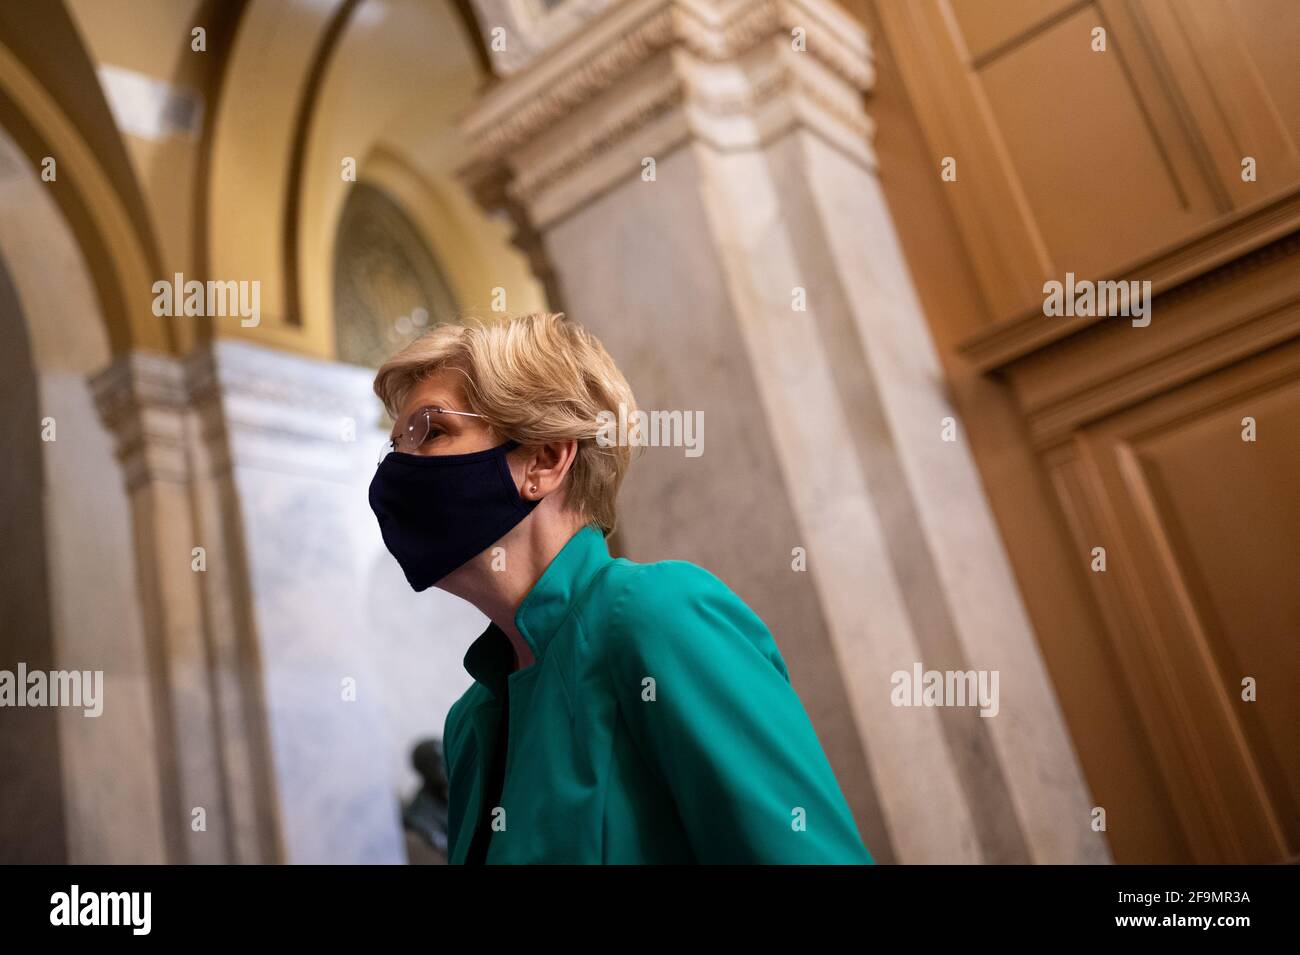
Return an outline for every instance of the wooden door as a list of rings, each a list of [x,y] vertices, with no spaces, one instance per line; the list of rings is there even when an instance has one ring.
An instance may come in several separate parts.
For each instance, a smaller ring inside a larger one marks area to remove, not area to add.
[[[1126,792],[1112,776],[1139,754],[1150,754],[1150,803],[1167,811],[1173,826],[1154,849],[1125,828],[1133,817],[1123,799],[1106,806],[1117,860],[1277,861],[1300,854],[1300,271],[1300,69],[1300,4],[1279,0],[875,0],[863,18],[877,27],[877,54],[893,60],[920,130],[943,216],[905,190],[890,205],[905,234],[913,217],[928,218],[930,235],[951,223],[978,303],[959,318],[933,311],[927,315],[956,382],[967,370],[1008,394],[1019,430],[966,413],[980,465],[1024,590],[1087,588],[1094,611],[1064,622],[1033,614],[1049,669],[1062,688],[1081,649],[1053,639],[1058,626],[1089,642],[1086,653],[1120,670],[1120,692],[1097,686],[1108,707],[1124,707],[1123,741],[1074,686],[1062,689],[1063,707],[1094,792]],[[1069,272],[1081,279],[1151,281],[1153,321],[1145,328],[1117,319],[1047,317],[1043,284]],[[1050,515],[1029,523],[996,504],[1006,461],[1031,455],[1053,498]],[[924,301],[927,283],[960,281],[960,269],[929,270],[929,248],[907,249]],[[1034,560],[1046,540],[1064,556],[1064,572]],[[887,142],[880,166],[888,194],[891,175]],[[955,160],[956,180],[940,177],[945,159]],[[1105,571],[1095,570],[1097,548],[1105,548]]]

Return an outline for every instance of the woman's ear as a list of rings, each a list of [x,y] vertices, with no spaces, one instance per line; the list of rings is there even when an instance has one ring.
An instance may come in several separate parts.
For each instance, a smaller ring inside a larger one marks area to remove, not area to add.
[[[566,439],[533,447],[525,464],[524,475],[524,485],[521,492],[526,499],[540,500],[560,487],[568,473],[576,457],[577,443],[576,439]]]

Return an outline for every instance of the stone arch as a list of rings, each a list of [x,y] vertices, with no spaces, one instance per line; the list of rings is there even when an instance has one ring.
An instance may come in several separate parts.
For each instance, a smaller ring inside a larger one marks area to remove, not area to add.
[[[169,352],[177,350],[174,328],[153,318],[151,285],[161,271],[145,208],[111,116],[94,79],[93,68],[60,4],[31,5],[20,14],[40,22],[24,23],[21,29],[42,31],[55,52],[52,63],[49,50],[18,52],[0,45],[0,124],[38,171],[47,157],[54,159],[55,180],[45,184],[70,227],[92,276],[112,353],[121,353],[134,346]],[[89,89],[63,90],[46,82],[45,73],[88,78]]]
[[[11,634],[0,648],[7,669],[20,661],[44,669],[104,671],[102,715],[88,719],[77,708],[48,711],[35,733],[56,731],[46,752],[54,762],[25,775],[25,797],[40,813],[15,815],[30,862],[163,862],[159,778],[148,654],[136,589],[131,507],[115,459],[114,440],[98,414],[87,378],[110,363],[114,348],[127,346],[130,330],[107,322],[103,289],[89,260],[97,244],[86,247],[47,184],[40,180],[17,143],[0,128],[0,328],[0,376],[14,391],[6,445],[13,451],[10,464],[14,525],[5,536],[8,559],[24,572],[0,574],[0,600],[9,615],[0,632],[18,620],[25,634]],[[43,820],[59,830],[31,835],[34,820]],[[107,791],[98,783],[112,775],[121,782]],[[23,745],[24,759],[34,758],[31,740]],[[8,834],[0,836],[0,845],[15,847]]]
[[[350,191],[340,218],[336,243],[333,305],[338,358],[348,363],[377,367],[400,345],[432,323],[453,319],[458,309],[443,272],[416,225],[387,190],[359,181]]]
[[[55,668],[55,657],[47,568],[47,543],[40,508],[20,506],[31,499],[33,483],[43,488],[45,476],[40,433],[32,424],[42,420],[37,379],[25,316],[4,258],[0,254],[0,401],[7,412],[0,420],[0,438],[6,450],[7,466],[0,473],[0,498],[6,502],[3,530],[5,545],[0,554],[0,666],[16,671],[19,663],[36,672]],[[25,708],[9,712],[0,726],[0,762],[7,766],[23,766],[23,784],[0,786],[0,862],[5,864],[67,862],[67,850],[56,710],[44,708]],[[15,681],[18,692],[25,692],[25,681]]]
[[[544,307],[544,293],[524,257],[512,248],[509,227],[484,215],[456,178],[456,167],[466,151],[455,121],[479,93],[484,76],[476,35],[451,5],[363,0],[286,7],[266,0],[248,0],[229,56],[225,80],[213,122],[208,185],[210,272],[228,278],[261,279],[264,327],[249,336],[323,358],[334,358],[333,280],[338,223],[353,183],[341,175],[344,157],[356,160],[357,179],[384,188],[422,230],[458,299],[470,311],[488,309],[493,285],[511,289],[511,311]]]

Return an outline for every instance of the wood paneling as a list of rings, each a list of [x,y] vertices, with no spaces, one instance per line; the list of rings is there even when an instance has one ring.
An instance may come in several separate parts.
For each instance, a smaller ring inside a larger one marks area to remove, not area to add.
[[[939,215],[917,189],[885,188],[904,238],[955,226],[966,268],[928,269],[924,243],[907,249],[949,377],[966,394],[980,393],[968,380],[972,367],[1012,395],[1022,430],[966,416],[975,452],[1091,787],[1107,810],[1111,845],[1118,861],[1272,862],[1300,854],[1300,496],[1293,489],[1300,466],[1300,82],[1293,52],[1300,43],[1300,4],[1278,0],[875,0],[885,41],[905,83],[948,216]],[[1135,327],[1124,319],[1045,317],[1042,284],[1068,271],[1081,278],[1149,280],[1155,296],[1150,327]],[[1055,497],[1055,509],[1030,508],[1033,518],[1008,513],[994,488],[1020,453],[1034,457]],[[963,273],[973,276],[981,307],[956,309],[936,287]],[[1043,590],[1072,594],[1081,586],[1091,593],[1091,609],[1065,600],[1055,620],[1038,610]],[[958,181],[938,182],[944,155],[958,159]],[[1082,701],[1091,691],[1118,715],[1118,724]],[[1090,570],[1092,547],[1107,548],[1107,572]],[[1257,161],[1258,181],[1241,181],[1242,157]],[[1107,52],[1090,49],[1095,25],[1107,29]],[[1258,441],[1242,441],[1242,417],[1258,422]],[[1113,685],[1104,667],[1081,665],[1098,657],[1109,660],[1120,680]],[[1243,701],[1241,680],[1257,680],[1258,700]],[[1152,805],[1162,808],[1171,828],[1151,828]],[[1080,694],[1062,673],[1089,682]],[[1141,770],[1131,768],[1137,753],[1150,754]],[[891,177],[884,147],[881,179]]]
[[[1000,0],[994,3],[987,0],[950,0],[949,7],[965,46],[968,59],[978,60],[995,56],[1000,48],[1020,40],[1028,33],[1081,6],[1080,0]]]
[[[1174,796],[1173,802],[1199,862],[1270,862],[1300,852],[1300,771],[1295,754],[1300,753],[1300,668],[1295,650],[1300,607],[1295,568],[1300,565],[1300,503],[1285,486],[1300,469],[1300,341],[1293,341],[1078,430],[1072,440],[1072,455],[1056,457],[1054,468],[1081,555],[1105,546],[1108,569],[1089,574],[1106,619],[1113,652],[1122,663]],[[1241,419],[1250,414],[1270,433],[1266,442],[1243,442]],[[1249,676],[1268,689],[1267,703],[1242,701],[1242,680]]]
[[[1127,44],[1128,36],[1110,36],[1106,53],[1092,51],[1089,31],[1100,22],[1094,8],[1087,7],[984,66],[971,77],[988,100],[993,130],[1002,142],[1006,158],[1002,170],[1025,195],[1034,227],[1046,246],[1051,261],[1047,273],[1033,276],[1038,282],[1071,271],[1080,276],[1107,275],[1193,230],[1214,215],[1213,197],[1198,178],[1194,164],[1179,159],[1188,152],[1170,148],[1183,145],[1173,114],[1160,99],[1139,95],[1130,61],[1141,54]]]
[[[1154,59],[1193,133],[1213,188],[1220,191],[1235,209],[1291,187],[1300,176],[1300,74],[1295,57],[1296,39],[1300,34],[1300,4],[1285,0],[1146,0],[1124,4],[1135,24],[1151,39]],[[1257,161],[1255,182],[1242,181],[1242,159],[1249,156]]]
[[[958,179],[945,185],[995,326],[1041,309],[1043,282],[1070,272],[1093,279],[1123,277],[1160,254],[1228,216],[1300,187],[1300,83],[1279,38],[1300,36],[1300,3],[1281,7],[1265,0],[1277,32],[1268,32],[1230,0],[1097,0],[1093,2],[934,0],[881,0],[882,19],[901,44],[900,65],[917,105],[936,169],[944,156],[957,159]],[[1242,182],[1241,162],[1246,155],[1256,158],[1259,181]],[[1093,50],[1093,29],[1105,29],[1105,51]]]
[[[1197,862],[1275,862],[1300,852],[1300,586],[1300,498],[1293,491],[1300,464],[1300,233],[1295,233],[1154,299],[1151,325],[1142,329],[1125,322],[1096,324],[1080,334],[1025,356],[1005,368],[1034,442],[1050,470],[1079,555],[1079,572],[1089,580],[1106,624],[1101,639],[1120,664],[1140,716],[1139,731],[1150,741],[1180,826]],[[1108,570],[1096,574],[1087,565],[1094,546],[1106,548]],[[1256,679],[1261,697],[1252,703],[1240,698],[1244,677]],[[1257,441],[1242,441],[1245,418],[1256,422]]]

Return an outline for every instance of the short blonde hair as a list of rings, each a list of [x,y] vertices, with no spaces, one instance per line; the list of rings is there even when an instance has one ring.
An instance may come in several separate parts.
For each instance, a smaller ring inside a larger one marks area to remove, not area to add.
[[[441,324],[415,339],[380,367],[373,388],[392,418],[398,415],[412,387],[438,370],[449,369],[463,374],[469,410],[484,415],[495,430],[527,447],[573,438],[579,443],[566,483],[566,503],[588,523],[595,523],[608,535],[616,526],[615,499],[631,460],[631,447],[625,444],[604,447],[595,440],[601,429],[600,412],[619,414],[619,404],[625,405],[629,419],[637,411],[630,385],[596,337],[560,313],[532,313],[505,320],[489,321],[470,319],[463,324]]]

